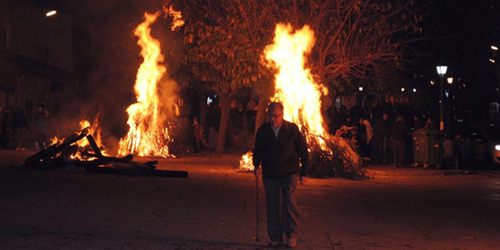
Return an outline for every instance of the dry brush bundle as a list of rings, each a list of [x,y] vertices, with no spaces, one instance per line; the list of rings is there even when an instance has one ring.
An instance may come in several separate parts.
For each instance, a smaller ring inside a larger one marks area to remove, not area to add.
[[[327,135],[319,137],[317,140],[310,140],[309,146],[310,148],[310,165],[308,170],[308,174],[313,177],[337,177],[357,179],[365,175],[361,167],[362,162],[360,157],[356,150],[356,143],[355,139],[351,139],[351,132],[352,128],[343,126],[335,135]],[[326,149],[323,149],[318,143],[323,140],[326,145]]]

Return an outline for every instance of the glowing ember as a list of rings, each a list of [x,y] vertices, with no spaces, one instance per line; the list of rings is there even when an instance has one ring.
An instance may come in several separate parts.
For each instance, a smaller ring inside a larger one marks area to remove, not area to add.
[[[351,156],[356,154],[342,138],[329,136],[323,126],[323,119],[321,113],[321,96],[327,94],[327,88],[314,82],[310,69],[306,68],[306,55],[310,53],[313,47],[315,40],[313,31],[306,25],[301,29],[294,32],[291,25],[278,24],[276,28],[274,42],[266,47],[264,53],[266,59],[270,62],[270,66],[274,66],[280,71],[276,74],[275,89],[275,94],[271,101],[278,101],[282,103],[284,107],[284,119],[296,123],[304,134],[309,145],[313,144],[319,145],[321,149],[331,154],[333,153],[327,146],[324,138],[328,138],[345,150],[342,154]],[[240,164],[240,168],[246,168],[243,163],[248,164],[244,159],[248,157],[248,153],[242,157]]]
[[[180,27],[184,25],[184,20],[182,20],[182,15],[180,11],[176,11],[171,4],[169,7],[165,6],[164,7],[163,9],[165,13],[165,16],[169,15],[172,16],[173,20],[171,30],[173,31]]]
[[[146,20],[137,27],[134,34],[139,38],[138,44],[142,47],[141,55],[144,57],[144,61],[140,66],[134,88],[137,99],[137,103],[130,105],[126,110],[129,116],[127,123],[129,127],[128,135],[120,140],[119,155],[134,154],[141,156],[159,156],[164,157],[171,156],[169,153],[168,143],[170,139],[166,125],[167,121],[167,113],[163,104],[160,100],[158,90],[160,81],[166,72],[166,67],[160,64],[165,59],[161,53],[160,42],[150,35],[151,28],[150,27],[156,20],[160,12],[153,14],[145,13],[144,18]],[[171,6],[170,9],[164,8],[165,13],[174,16],[173,29],[183,24],[180,12],[176,12]]]

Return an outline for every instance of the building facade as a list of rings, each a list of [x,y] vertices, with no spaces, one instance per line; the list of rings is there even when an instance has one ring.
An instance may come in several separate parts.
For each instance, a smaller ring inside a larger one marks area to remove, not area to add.
[[[72,16],[66,13],[58,13],[47,18],[46,14],[51,8],[37,2],[22,0],[1,0],[0,5],[0,108],[19,108],[25,111],[30,134],[26,134],[27,142],[32,141],[35,131],[35,116],[37,110],[41,105],[49,114],[50,119],[73,113],[79,109],[79,88],[74,76],[74,42],[73,35],[74,31]]]

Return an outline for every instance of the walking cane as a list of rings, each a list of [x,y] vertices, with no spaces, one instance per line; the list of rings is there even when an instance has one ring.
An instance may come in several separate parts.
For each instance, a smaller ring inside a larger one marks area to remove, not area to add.
[[[259,242],[259,176],[256,175],[256,242]]]

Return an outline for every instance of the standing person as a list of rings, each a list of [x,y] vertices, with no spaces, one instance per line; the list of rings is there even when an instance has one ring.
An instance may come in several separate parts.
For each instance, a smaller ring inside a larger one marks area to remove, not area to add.
[[[382,117],[383,137],[383,143],[382,158],[382,162],[387,164],[388,160],[388,155],[390,155],[391,143],[391,139],[390,141],[391,135],[391,124],[389,120],[389,116],[386,112]]]
[[[24,132],[27,131],[27,124],[26,117],[24,113],[24,110],[20,107],[16,107],[16,111],[14,115],[14,119],[13,123],[15,135],[16,146],[16,150],[25,150],[23,141],[24,137]]]
[[[191,125],[193,128],[193,134],[196,142],[195,143],[195,152],[203,151],[202,150],[202,146],[203,144],[204,148],[208,148],[208,145],[205,136],[203,125],[198,122],[198,118],[194,116],[193,120],[193,124]]]
[[[42,149],[46,147],[47,145],[47,133],[46,133],[48,118],[48,112],[46,112],[43,106],[39,106],[38,109],[37,113],[35,116],[36,125],[37,133],[37,141],[36,143],[37,149]]]
[[[405,161],[405,141],[408,136],[409,136],[410,132],[410,131],[409,127],[405,124],[405,119],[401,116],[399,116],[394,124],[392,131],[392,140],[394,156],[394,165],[399,168],[403,166]]]
[[[5,147],[9,149],[13,149],[15,148],[14,133],[13,120],[14,122],[14,108],[11,106],[10,106],[7,112],[7,116],[6,114],[7,120],[7,147]]]
[[[382,156],[384,141],[384,130],[383,126],[382,121],[381,119],[376,119],[373,128],[373,135],[370,141],[371,154],[372,158],[372,162],[377,163],[382,163],[383,159]]]
[[[253,158],[253,162],[257,178],[262,177],[266,195],[267,223],[268,235],[271,241],[269,247],[280,247],[284,245],[283,234],[287,237],[286,246],[291,248],[296,246],[300,223],[298,207],[294,193],[298,182],[305,185],[309,158],[306,141],[298,128],[294,123],[283,120],[283,104],[274,102],[268,106],[269,118],[270,122],[264,123],[257,131]],[[262,166],[262,170],[258,167]]]
[[[364,123],[363,125],[363,118],[360,118],[357,125],[358,130],[357,136],[358,138],[357,139],[359,150],[359,152],[360,156],[364,159],[366,156],[367,158],[366,152],[367,136],[366,131],[366,127]]]
[[[6,138],[5,138],[7,134],[7,117],[5,113],[3,113],[7,111],[1,107],[0,108],[0,149],[2,149],[6,148],[7,144]]]
[[[365,118],[361,118],[360,121],[360,128],[362,128],[363,132],[362,137],[364,148],[362,151],[363,153],[363,157],[368,159],[365,160],[370,160],[372,156],[371,155],[371,151],[370,142],[372,138],[373,134],[373,129],[369,121]]]
[[[414,125],[413,130],[416,130],[424,128],[425,124],[420,115],[414,115]]]

